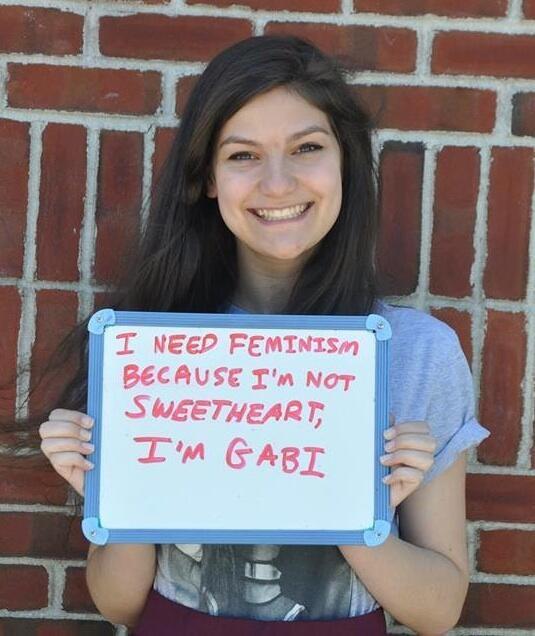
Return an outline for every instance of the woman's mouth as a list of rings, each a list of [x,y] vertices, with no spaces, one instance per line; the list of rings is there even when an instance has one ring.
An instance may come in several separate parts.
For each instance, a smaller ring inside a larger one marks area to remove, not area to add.
[[[300,218],[305,215],[312,206],[314,202],[308,202],[283,208],[275,209],[263,208],[247,209],[252,213],[261,221],[269,223],[294,220]]]

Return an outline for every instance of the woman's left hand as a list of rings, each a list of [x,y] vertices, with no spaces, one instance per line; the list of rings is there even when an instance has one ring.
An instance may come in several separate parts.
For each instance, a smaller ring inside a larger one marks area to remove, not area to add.
[[[379,459],[384,466],[391,468],[391,473],[384,478],[383,482],[390,486],[390,506],[396,507],[420,486],[425,474],[433,464],[436,445],[436,440],[431,434],[429,425],[425,422],[406,422],[394,424],[385,431],[385,448],[386,454]]]

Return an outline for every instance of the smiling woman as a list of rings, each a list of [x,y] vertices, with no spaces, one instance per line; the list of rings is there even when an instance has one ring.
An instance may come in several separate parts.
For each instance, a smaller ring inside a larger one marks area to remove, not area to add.
[[[362,315],[374,312],[385,316],[392,326],[390,381],[393,424],[380,461],[390,468],[390,521],[400,527],[379,547],[356,546],[110,545],[89,548],[86,580],[96,605],[107,619],[134,627],[136,636],[219,634],[245,635],[386,635],[382,606],[398,620],[419,633],[443,633],[456,624],[466,593],[468,576],[464,503],[465,450],[481,441],[487,433],[475,420],[471,375],[455,334],[441,322],[421,312],[388,306],[377,297],[374,262],[378,218],[370,120],[353,96],[337,63],[306,41],[293,37],[262,36],[245,40],[220,53],[206,68],[190,96],[157,192],[139,252],[128,265],[113,308],[146,311]],[[83,496],[91,423],[84,413],[86,382],[86,332],[84,323],[77,331],[82,360],[77,377],[66,389],[60,404],[41,425],[42,449],[56,470]],[[264,415],[296,417],[308,408],[292,401],[264,413],[261,404],[230,406],[234,418],[246,411],[256,424]],[[172,404],[158,403],[156,417],[165,412],[182,418],[185,405],[178,387]],[[169,379],[168,369],[132,369],[133,384],[151,382],[156,372]],[[240,456],[254,452],[238,437],[227,461],[240,464]],[[311,387],[329,382],[342,387],[356,377],[349,375],[311,379]],[[248,339],[234,343],[261,355],[267,343]],[[281,469],[296,470],[296,449],[287,450]],[[274,449],[258,449],[263,462],[276,462]],[[144,395],[137,395],[137,413],[152,410]],[[305,470],[321,450],[304,448]],[[342,342],[304,343],[312,347],[332,347],[334,354]],[[196,417],[204,417],[213,404],[196,404]],[[148,462],[158,441],[144,438],[140,442],[150,444]],[[184,344],[178,335],[172,344],[180,352]],[[359,414],[347,413],[349,427]],[[319,401],[307,405],[321,410]]]

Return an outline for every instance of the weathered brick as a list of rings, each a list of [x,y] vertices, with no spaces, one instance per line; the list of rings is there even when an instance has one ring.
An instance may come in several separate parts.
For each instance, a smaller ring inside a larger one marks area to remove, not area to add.
[[[520,299],[524,297],[526,288],[529,263],[529,235],[531,202],[533,186],[533,148],[493,148],[488,199],[488,251],[484,277],[484,288],[486,295],[495,298]]]
[[[0,287],[0,303],[2,319],[2,327],[0,331],[0,359],[2,363],[0,367],[0,422],[8,422],[13,421],[15,414],[15,390],[16,386],[15,371],[17,367],[17,343],[19,331],[21,304],[18,290],[13,287]],[[0,434],[2,430],[0,426]]]
[[[55,9],[15,6],[2,6],[0,10],[0,52],[12,53],[10,52],[34,54],[38,53],[54,55],[75,54],[80,53],[82,49],[83,25],[83,16]]]
[[[89,593],[86,583],[85,574],[85,568],[75,567],[67,567],[66,573],[65,587],[63,597],[63,607],[66,611],[81,612],[97,612]]]
[[[433,14],[451,17],[502,17],[506,15],[507,9],[507,0],[355,0],[355,11],[379,13],[394,15],[410,15]]]
[[[0,618],[0,636],[112,636],[116,633],[115,628],[109,623],[103,621],[59,620],[32,619],[12,618]]]
[[[484,474],[468,474],[467,479],[467,517],[471,520],[497,521],[519,523],[535,523],[535,477],[527,476]]]
[[[194,86],[199,78],[199,76],[195,75],[193,76],[186,76],[179,79],[176,90],[176,112],[178,117],[182,117],[187,102]]]
[[[501,465],[514,465],[516,461],[521,431],[520,429],[523,404],[521,388],[525,369],[525,351],[526,345],[525,318],[524,314],[510,314],[503,312],[489,311],[488,315],[483,354],[482,381],[480,412],[481,421],[493,434],[478,448],[478,457],[482,462]]]
[[[415,69],[416,51],[416,36],[414,31],[408,29],[351,25],[339,26],[329,24],[309,23],[283,23],[271,22],[266,25],[265,34],[283,34],[292,35],[299,34],[299,36],[310,40],[328,54],[339,57],[354,69],[380,70],[398,72],[411,72]]]
[[[80,521],[79,517],[48,513],[40,513],[5,512],[0,514],[0,526],[3,530],[0,534],[0,553],[5,556],[21,556],[67,558],[85,558],[87,551],[87,542],[81,532]]]
[[[416,288],[418,279],[421,221],[421,200],[424,150],[421,144],[389,142],[383,148],[380,160],[380,191],[381,229],[378,246],[378,255],[379,269],[384,293],[402,295],[412,293]]]
[[[51,357],[58,345],[77,322],[77,315],[78,301],[76,293],[56,290],[39,290],[36,295],[37,312],[36,325],[36,339],[33,347],[31,365],[33,393],[30,398],[30,410],[33,415],[40,415],[58,407],[57,400],[65,384],[73,374],[77,351],[69,361],[53,371],[43,376],[43,372],[48,369]]]
[[[22,271],[24,238],[28,192],[29,152],[29,124],[0,119],[0,276],[20,276]]]
[[[512,585],[481,583],[474,583],[470,586],[464,609],[459,622],[459,626],[496,627],[521,628],[525,629],[535,627],[535,585]]]
[[[340,4],[339,0],[211,0],[210,5],[221,7],[229,7],[233,5],[243,6],[258,10],[279,11],[301,11],[318,13],[325,12],[338,12],[340,8]],[[186,0],[187,4],[195,5],[200,4],[206,4],[205,0]]]
[[[143,149],[143,136],[138,133],[111,131],[103,131],[101,135],[101,152],[99,168],[96,219],[98,237],[95,262],[95,278],[100,281],[112,281],[119,273],[123,261],[134,241],[138,241],[139,223],[139,209],[141,204]]]
[[[70,111],[104,112],[118,114],[153,114],[161,102],[160,73],[115,69],[84,68],[38,64],[25,65],[12,63],[8,65],[9,78],[7,88],[9,106],[21,108],[63,110]],[[49,89],[54,85],[54,90]]]
[[[432,310],[432,315],[445,322],[457,333],[464,353],[469,364],[471,364],[472,356],[471,325],[471,314],[451,308],[438,308]]]
[[[100,19],[100,52],[107,56],[155,59],[197,61],[208,61],[223,49],[236,42],[252,35],[252,26],[249,21],[233,19],[190,16],[168,16],[145,13],[121,17],[109,16]]]
[[[494,129],[496,104],[496,95],[493,91],[464,88],[435,87],[387,86],[359,86],[354,90],[364,103],[379,127],[406,130],[444,130],[474,132],[490,132]]]
[[[48,605],[48,575],[46,569],[40,566],[20,565],[0,565],[0,606],[2,609],[15,610],[22,610],[39,609]]]
[[[486,75],[502,77],[520,77],[531,78],[535,77],[535,36],[483,33],[459,31],[437,33],[433,44],[432,63],[432,73],[441,73],[476,75]]]
[[[86,180],[86,132],[84,127],[58,124],[49,124],[44,131],[41,165],[40,203],[38,222],[37,245],[37,274],[39,279],[64,280],[78,280],[78,263],[79,242],[83,216]]]
[[[531,19],[535,19],[535,0],[524,0],[523,5],[523,13],[525,18]]]
[[[433,231],[431,253],[430,282],[430,291],[434,294],[457,297],[467,296],[471,293],[470,274],[474,258],[473,236],[476,218],[476,209],[479,180],[479,154],[476,148],[446,147],[438,153],[436,171]]]
[[[479,530],[479,547],[477,553],[477,566],[479,571],[498,574],[531,575],[535,572],[535,532],[524,530]]]
[[[37,503],[47,505],[62,505],[66,503],[68,490],[66,483],[51,467],[44,458],[39,461],[16,457],[8,457],[0,455],[0,502],[5,503]]]
[[[535,136],[535,92],[527,92],[525,93],[518,93],[513,96],[512,134],[522,136]]]

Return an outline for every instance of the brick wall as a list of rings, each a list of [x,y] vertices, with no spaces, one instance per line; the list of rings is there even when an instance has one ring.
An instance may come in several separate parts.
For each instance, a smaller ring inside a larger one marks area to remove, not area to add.
[[[243,0],[239,7],[230,0],[109,1],[57,0],[28,0],[24,6],[0,0],[0,382],[16,367],[29,367],[1,407],[11,413],[62,332],[94,308],[120,261],[126,240],[120,227],[149,193],[153,174],[160,165],[189,88],[210,57],[229,44],[252,34],[285,32],[306,35],[328,52],[342,54],[353,65],[352,83],[380,119],[376,147],[380,163],[384,225],[380,253],[390,292],[406,303],[432,312],[456,328],[473,370],[482,421],[494,434],[471,458],[467,490],[472,584],[457,634],[535,634],[535,449],[533,445],[535,342],[535,230],[533,226],[535,119],[535,0],[354,0]],[[83,579],[84,543],[64,485],[48,469],[26,469],[24,461],[0,458],[0,635],[83,635],[124,633],[100,620],[88,598]],[[392,626],[392,633],[405,633],[404,628]]]

